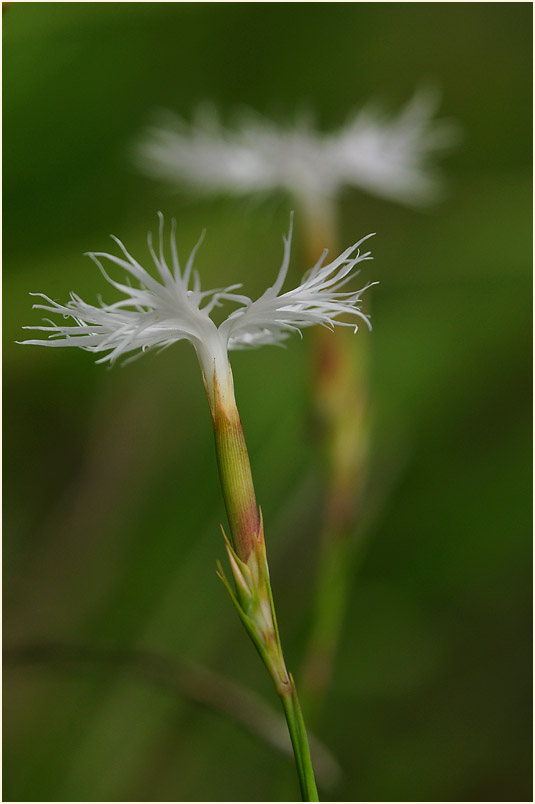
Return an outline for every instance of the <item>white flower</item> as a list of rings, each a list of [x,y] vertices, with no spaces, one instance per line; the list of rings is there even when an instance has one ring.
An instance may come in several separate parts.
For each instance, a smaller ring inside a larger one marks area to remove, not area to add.
[[[316,207],[327,199],[333,198],[344,186],[354,186],[374,194],[409,204],[425,203],[437,197],[440,183],[430,168],[431,157],[454,142],[456,131],[450,122],[432,120],[438,103],[435,93],[418,92],[398,115],[390,118],[375,107],[368,107],[352,115],[338,131],[327,133],[318,132],[309,120],[302,119],[292,126],[282,127],[249,111],[241,114],[233,128],[224,128],[213,109],[199,109],[194,123],[190,125],[168,114],[161,125],[152,127],[136,150],[138,165],[148,175],[180,186],[185,185],[199,192],[243,194],[286,189],[306,206]]]
[[[369,285],[358,291],[341,290],[359,272],[354,269],[362,261],[371,258],[369,252],[361,254],[358,247],[366,238],[351,246],[332,262],[323,265],[326,253],[304,277],[301,285],[293,290],[281,292],[289,267],[292,227],[284,242],[284,254],[282,264],[274,284],[255,301],[236,292],[242,285],[233,285],[223,289],[201,291],[199,275],[193,268],[194,257],[202,238],[191,253],[183,270],[180,266],[176,249],[174,220],[170,238],[171,268],[165,256],[163,216],[159,213],[160,220],[158,253],[154,250],[150,234],[147,243],[157,274],[157,279],[131,256],[120,240],[113,238],[122,252],[122,257],[99,252],[89,254],[108,282],[122,294],[123,299],[107,305],[101,299],[98,306],[87,303],[73,292],[69,302],[61,304],[40,293],[36,294],[46,301],[33,307],[61,315],[73,323],[55,323],[47,319],[47,326],[24,327],[49,333],[46,339],[27,340],[22,343],[54,347],[79,347],[103,356],[96,362],[113,362],[132,351],[140,353],[156,347],[164,348],[185,338],[193,344],[200,362],[209,398],[213,400],[215,378],[224,394],[233,390],[227,353],[229,349],[252,348],[266,344],[280,344],[293,332],[315,324],[327,326],[353,326],[356,333],[360,319],[370,326],[368,317],[359,310],[360,296]],[[210,316],[211,312],[225,301],[239,305],[218,327]],[[121,283],[110,277],[103,267],[101,258],[126,271],[127,280]],[[353,317],[353,322],[338,319],[346,313]]]

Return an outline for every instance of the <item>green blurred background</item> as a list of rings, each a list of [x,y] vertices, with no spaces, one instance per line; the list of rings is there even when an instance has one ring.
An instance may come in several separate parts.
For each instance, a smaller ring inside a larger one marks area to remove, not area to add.
[[[373,230],[375,263],[365,263],[364,277],[382,282],[373,291],[373,402],[375,422],[375,476],[386,490],[362,551],[332,688],[319,733],[343,765],[343,781],[325,797],[338,800],[531,800],[531,3],[398,4],[13,3],[4,17],[4,640],[9,655],[4,674],[4,800],[273,800],[298,797],[290,763],[232,723],[108,662],[27,662],[12,657],[14,648],[52,644],[131,648],[196,661],[255,690],[275,706],[270,683],[215,575],[215,560],[224,556],[219,524],[224,516],[214,458],[209,415],[193,350],[185,343],[110,372],[79,350],[48,350],[14,345],[23,324],[38,323],[28,291],[65,299],[72,289],[91,302],[105,285],[84,251],[110,248],[112,231],[142,260],[158,208],[179,220],[179,253],[187,254],[204,226],[209,230],[197,260],[206,288],[243,280],[250,296],[265,289],[279,266],[291,201],[283,195],[261,205],[245,200],[199,200],[166,190],[136,174],[127,155],[137,135],[159,107],[174,109],[188,119],[199,100],[212,99],[224,113],[241,103],[283,120],[304,103],[317,110],[322,128],[336,127],[350,110],[375,97],[396,111],[426,79],[442,87],[441,116],[457,118],[463,128],[463,143],[443,162],[448,198],[430,211],[417,212],[349,190],[341,202],[342,246]],[[289,667],[299,669],[310,615],[321,473],[312,445],[307,392],[310,369],[310,339],[233,356],[235,381],[269,542],[274,589]],[[298,220],[293,265],[302,270]]]

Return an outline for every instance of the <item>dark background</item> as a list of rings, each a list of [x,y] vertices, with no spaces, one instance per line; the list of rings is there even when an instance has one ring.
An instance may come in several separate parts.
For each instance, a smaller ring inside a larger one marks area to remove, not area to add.
[[[187,254],[204,226],[209,230],[197,261],[206,288],[243,280],[250,295],[264,291],[278,269],[291,201],[283,195],[261,205],[244,200],[199,200],[166,190],[136,174],[127,154],[157,108],[172,108],[188,119],[199,100],[212,99],[224,113],[241,103],[282,120],[303,103],[313,107],[326,131],[341,123],[350,110],[375,97],[397,111],[426,79],[442,87],[441,115],[458,119],[463,141],[442,164],[448,197],[431,211],[417,212],[348,189],[341,202],[341,247],[374,230],[374,261],[363,273],[382,282],[373,291],[372,369],[376,472],[386,490],[361,554],[333,685],[319,732],[343,765],[344,781],[329,796],[342,800],[531,800],[531,13],[530,3],[219,4],[189,3],[13,3],[4,15],[4,635],[8,658],[4,675],[4,800],[270,800],[298,796],[289,763],[232,723],[126,671],[113,661],[44,661],[36,647],[45,643],[130,648],[196,661],[257,691],[275,706],[270,683],[215,575],[215,560],[224,556],[219,524],[224,517],[214,458],[209,416],[193,351],[187,343],[109,372],[84,352],[20,347],[21,325],[39,322],[27,292],[42,291],[63,300],[72,289],[91,302],[105,285],[84,251],[113,249],[107,233],[119,235],[138,259],[145,260],[147,229],[156,229],[156,210],[179,219],[179,253]],[[310,442],[308,391],[311,338],[293,340],[286,351],[267,348],[233,357],[236,388],[264,517],[282,633],[290,667],[299,670],[309,619],[315,559],[319,466]],[[297,239],[292,256],[296,270],[305,269]]]

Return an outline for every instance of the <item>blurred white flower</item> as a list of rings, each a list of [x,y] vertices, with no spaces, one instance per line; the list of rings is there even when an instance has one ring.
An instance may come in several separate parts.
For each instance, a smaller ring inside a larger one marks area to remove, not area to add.
[[[236,292],[242,285],[233,285],[222,289],[201,291],[199,275],[193,268],[194,257],[202,239],[192,251],[183,271],[177,256],[174,220],[170,238],[171,268],[166,260],[164,244],[164,219],[160,212],[159,245],[157,254],[149,234],[148,246],[157,274],[157,279],[138,263],[117,238],[113,238],[122,252],[122,257],[99,252],[89,254],[108,282],[123,295],[121,300],[106,305],[100,298],[98,306],[86,303],[75,293],[70,293],[70,301],[62,305],[42,293],[32,294],[41,297],[46,303],[35,304],[34,308],[61,315],[74,323],[54,323],[46,318],[47,325],[23,328],[49,333],[46,339],[27,340],[22,343],[53,347],[78,347],[104,356],[96,362],[113,362],[131,352],[142,352],[157,347],[164,348],[179,340],[188,339],[197,351],[209,397],[213,398],[215,378],[224,394],[232,381],[227,353],[229,349],[252,348],[266,344],[280,344],[294,331],[317,324],[332,328],[336,325],[353,327],[356,333],[360,319],[370,326],[368,317],[359,309],[361,295],[370,285],[357,291],[341,290],[356,276],[355,266],[371,257],[369,252],[361,254],[358,249],[364,238],[347,249],[332,262],[325,264],[326,251],[296,289],[281,292],[289,267],[292,226],[284,242],[283,261],[274,284],[255,301]],[[209,315],[224,300],[238,305],[218,327]],[[127,279],[122,283],[111,278],[102,266],[101,258],[126,271]],[[344,313],[354,317],[354,322],[338,320]]]
[[[301,119],[291,126],[280,126],[250,111],[243,111],[232,128],[224,127],[213,108],[200,108],[191,126],[169,113],[158,126],[151,127],[136,149],[136,159],[141,170],[152,177],[204,193],[249,194],[285,189],[306,207],[316,208],[335,196],[346,186],[357,187],[374,194],[408,204],[421,204],[437,199],[441,184],[432,169],[432,157],[455,142],[457,130],[451,122],[433,120],[438,103],[436,92],[419,91],[398,115],[390,117],[371,106],[353,114],[338,131],[327,133],[318,132],[310,120]]]

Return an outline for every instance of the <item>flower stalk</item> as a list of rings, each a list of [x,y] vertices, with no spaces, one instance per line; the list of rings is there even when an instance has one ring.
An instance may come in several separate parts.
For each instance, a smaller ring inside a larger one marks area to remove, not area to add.
[[[302,670],[303,693],[312,724],[318,720],[331,682],[353,579],[357,553],[359,520],[368,473],[370,425],[368,367],[368,343],[365,337],[357,342],[345,336],[343,330],[328,334],[321,328],[315,334],[313,357],[313,406],[319,429],[318,442],[323,455],[325,478],[325,491],[311,629]],[[308,260],[316,259],[322,248],[334,249],[335,243],[335,204],[326,205],[323,225],[309,215],[305,216],[305,250]],[[319,242],[318,231],[325,240]]]
[[[241,560],[246,562],[256,545],[256,535],[261,532],[260,518],[255,493],[248,453],[239,413],[232,394],[231,401],[225,402],[217,379],[214,375],[214,396],[211,411],[215,442],[217,462],[232,541]]]
[[[319,801],[307,735],[294,681],[285,664],[272,594],[264,535],[262,515],[257,505],[249,458],[240,418],[233,394],[222,395],[218,378],[214,376],[212,397],[208,394],[214,431],[217,461],[232,541],[223,533],[235,588],[229,582],[220,563],[218,563],[218,574],[225,586],[244,626],[260,656],[273,682],[277,694],[281,700],[294,753],[302,801]]]

